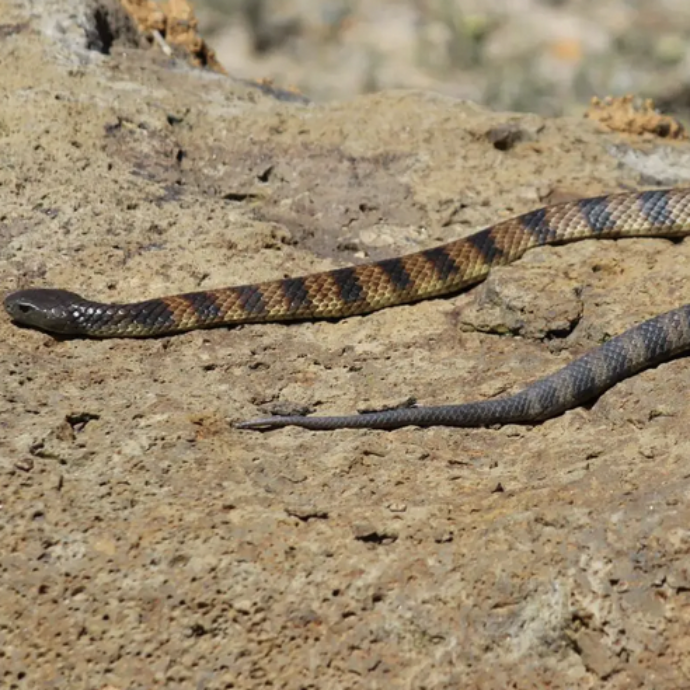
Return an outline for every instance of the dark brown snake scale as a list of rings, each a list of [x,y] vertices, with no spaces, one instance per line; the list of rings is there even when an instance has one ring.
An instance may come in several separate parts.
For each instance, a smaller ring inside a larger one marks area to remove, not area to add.
[[[596,197],[549,206],[498,223],[467,237],[430,249],[381,261],[298,277],[170,296],[127,304],[109,304],[89,301],[72,292],[56,289],[26,289],[9,294],[4,301],[6,312],[19,324],[62,335],[96,337],[153,337],[201,328],[247,323],[345,317],[455,292],[483,280],[492,267],[513,262],[534,246],[565,243],[587,238],[680,237],[690,234],[690,189],[667,189]],[[468,427],[541,421],[594,398],[620,380],[690,349],[690,304],[643,322],[513,396],[465,404],[408,408],[336,417],[276,416],[239,423],[240,428],[265,430],[294,425],[310,429],[365,428],[392,429],[410,425],[427,427],[437,425]]]

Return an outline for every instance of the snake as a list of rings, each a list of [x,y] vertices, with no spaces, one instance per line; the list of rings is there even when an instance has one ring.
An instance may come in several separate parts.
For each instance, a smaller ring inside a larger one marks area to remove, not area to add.
[[[173,295],[129,303],[105,303],[86,299],[71,291],[51,288],[27,288],[6,295],[4,307],[14,323],[65,337],[134,338],[162,336],[209,327],[251,323],[344,318],[402,304],[456,293],[483,280],[493,267],[512,263],[531,248],[588,239],[646,237],[680,238],[690,234],[690,188],[671,188],[603,195],[549,205],[498,222],[468,236],[440,245],[405,255],[301,276]],[[339,416],[275,415],[236,423],[237,428],[263,431],[293,426],[314,430],[332,430],[344,428],[395,429],[406,426],[484,427],[514,423],[534,425],[596,398],[619,381],[690,350],[690,304],[641,322],[550,375],[533,382],[513,395],[461,404],[407,407]]]

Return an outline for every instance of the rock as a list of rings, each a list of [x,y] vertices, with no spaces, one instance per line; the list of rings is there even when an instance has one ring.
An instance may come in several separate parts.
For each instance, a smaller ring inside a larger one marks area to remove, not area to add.
[[[225,422],[255,416],[257,401],[308,406],[327,414],[414,398],[421,404],[466,401],[519,388],[626,328],[687,299],[689,243],[650,240],[590,241],[535,251],[466,293],[335,322],[251,325],[141,341],[57,340],[0,319],[0,451],[2,476],[1,669],[8,687],[78,687],[88,678],[111,687],[412,687],[491,687],[598,687],[604,680],[626,688],[653,676],[658,689],[687,686],[687,565],[688,485],[689,361],[680,358],[617,385],[593,404],[532,428],[312,432],[290,429],[267,434],[240,432]],[[591,121],[492,112],[470,103],[418,92],[388,92],[321,106],[281,100],[236,79],[186,66],[135,35],[114,36],[107,55],[87,47],[95,25],[94,4],[52,0],[37,15],[22,1],[3,8],[0,132],[0,279],[3,292],[32,285],[65,287],[94,298],[121,301],[305,273],[436,245],[563,195],[585,196],[640,187],[640,172],[621,156],[625,149],[651,155],[669,144],[653,137],[607,132]],[[675,141],[673,150],[687,157],[689,144]],[[486,132],[529,133],[507,139]],[[663,173],[676,182],[671,161]]]

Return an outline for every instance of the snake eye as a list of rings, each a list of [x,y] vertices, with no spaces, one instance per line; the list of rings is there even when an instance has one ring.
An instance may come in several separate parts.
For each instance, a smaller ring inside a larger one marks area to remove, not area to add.
[[[30,305],[26,303],[20,303],[17,305],[20,312],[24,314],[30,313],[33,309],[33,306]]]

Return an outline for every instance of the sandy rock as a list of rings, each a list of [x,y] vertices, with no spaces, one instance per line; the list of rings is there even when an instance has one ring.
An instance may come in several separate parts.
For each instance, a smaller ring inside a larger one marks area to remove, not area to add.
[[[688,359],[677,359],[619,384],[593,404],[531,428],[310,432],[294,429],[265,434],[234,430],[230,422],[254,416],[262,405],[307,406],[325,414],[416,398],[421,403],[456,402],[510,391],[567,363],[608,336],[686,300],[690,245],[645,239],[588,242],[535,251],[464,294],[336,322],[254,325],[144,341],[59,340],[0,321],[0,457],[3,549],[0,555],[0,677],[7,688],[350,688],[574,688],[685,687],[690,681],[688,579],[690,559]],[[673,164],[688,157],[688,144],[606,131],[591,121],[489,112],[471,103],[415,92],[389,92],[329,105],[286,104],[225,76],[196,70],[122,38],[106,56],[87,47],[93,6],[46,1],[39,17],[17,2],[2,7],[0,144],[0,289],[55,285],[107,300],[126,300],[310,272],[435,245],[552,200],[654,185],[646,160],[676,183]]]

